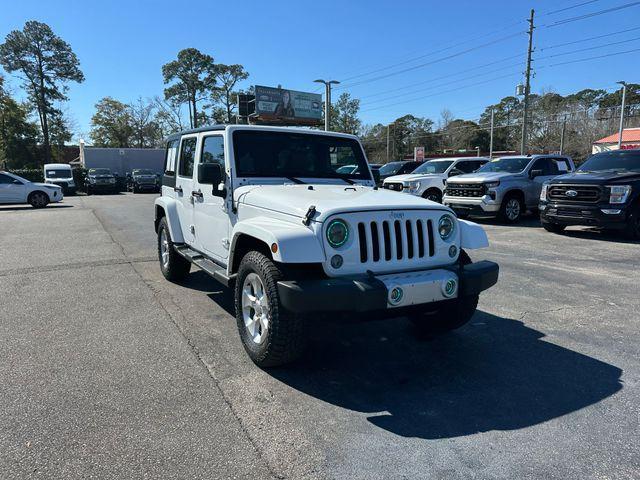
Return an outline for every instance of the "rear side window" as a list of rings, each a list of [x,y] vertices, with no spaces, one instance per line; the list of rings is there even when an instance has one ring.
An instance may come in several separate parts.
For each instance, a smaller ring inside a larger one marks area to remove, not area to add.
[[[13,178],[7,175],[1,174],[0,175],[0,184],[12,184],[14,180]]]
[[[459,170],[465,173],[471,173],[477,170],[477,169],[483,164],[477,161],[463,161],[457,163],[454,168]]]
[[[165,166],[165,175],[172,176],[176,175],[175,174],[176,161],[178,146],[178,140],[172,140],[167,143],[166,151]]]
[[[565,159],[559,158],[561,159],[551,159],[552,166],[554,171],[554,173],[561,174],[567,173],[570,171],[570,167],[568,161]]]
[[[196,137],[183,139],[182,142],[180,152],[180,158],[178,176],[193,178],[193,173],[197,139]]]

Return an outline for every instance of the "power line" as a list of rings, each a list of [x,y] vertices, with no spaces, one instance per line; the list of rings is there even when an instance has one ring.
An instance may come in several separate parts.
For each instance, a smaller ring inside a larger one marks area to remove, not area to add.
[[[545,16],[563,12],[571,9],[590,4],[595,3],[602,0],[588,0],[590,1],[585,1],[563,8],[544,13],[543,15]]]
[[[590,57],[552,64],[542,66],[538,66],[537,69],[554,67],[564,65],[583,62],[596,59],[607,58],[614,56],[623,55],[623,54],[632,53],[640,51],[640,48],[634,49],[625,51],[612,53],[603,55]]]
[[[554,27],[593,17],[609,13],[631,7],[635,6],[640,5],[640,1],[635,1],[637,2],[632,2],[615,7],[610,8],[591,13],[573,17],[566,18],[545,26],[548,28]]]
[[[616,35],[633,31],[640,30],[640,27],[635,27],[633,28],[627,29],[596,36],[586,38],[570,42],[567,42],[548,46],[539,48],[538,51],[542,51],[555,48],[566,46],[583,42]]]
[[[617,45],[634,41],[640,40],[640,37],[636,37],[634,38],[620,41],[616,42],[612,42],[605,44],[594,46],[557,54],[540,57],[536,60],[540,60],[552,58],[588,51],[615,45]]]

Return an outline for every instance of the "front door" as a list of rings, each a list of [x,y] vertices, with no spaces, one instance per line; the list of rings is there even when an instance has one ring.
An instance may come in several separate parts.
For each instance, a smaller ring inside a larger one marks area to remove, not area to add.
[[[21,203],[25,201],[25,187],[23,183],[6,174],[0,174],[0,204],[5,203],[5,204],[14,203]]]
[[[215,259],[225,262],[228,257],[229,239],[229,218],[225,208],[225,192],[218,189],[219,185],[199,184],[197,172],[194,177],[194,190],[198,193],[194,200],[194,221],[197,226],[196,239],[197,248],[201,251],[210,255]],[[224,137],[221,133],[202,137],[198,164],[205,163],[218,163],[224,173],[225,169]]]
[[[193,210],[193,202],[194,198],[192,195],[194,184],[193,178],[197,144],[197,135],[183,137],[181,141],[175,188],[175,197],[177,204],[178,215],[182,232],[186,243],[190,245],[194,245],[195,233],[195,228]]]

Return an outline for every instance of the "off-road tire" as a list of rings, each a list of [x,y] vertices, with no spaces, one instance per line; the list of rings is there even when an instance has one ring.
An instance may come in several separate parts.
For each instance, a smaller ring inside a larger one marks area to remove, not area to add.
[[[160,221],[158,228],[158,255],[161,271],[164,277],[168,280],[174,282],[184,279],[189,272],[192,264],[175,250],[175,246],[171,238],[170,232],[165,216]],[[167,261],[163,261],[163,234],[166,235],[167,245],[166,244],[168,254]]]
[[[428,200],[431,200],[437,203],[442,203],[442,198],[443,198],[442,194],[438,189],[434,188],[429,189],[423,193],[422,197]]]
[[[32,207],[37,209],[46,207],[50,201],[49,196],[45,193],[41,191],[35,191],[30,194],[29,193],[28,202]]]
[[[479,298],[479,295],[470,295],[451,300],[446,302],[443,307],[434,312],[433,311],[420,313],[410,316],[409,319],[413,323],[420,333],[433,334],[442,334],[460,328],[470,321],[476,311]],[[466,265],[472,263],[470,258],[464,250],[460,250],[459,261],[461,265]]]
[[[258,366],[262,368],[279,366],[291,362],[299,357],[307,343],[303,331],[303,321],[299,316],[285,310],[280,303],[277,282],[283,278],[282,270],[268,257],[258,251],[250,251],[243,258],[239,266],[237,277],[235,283],[235,309],[238,330],[244,347],[251,360]],[[242,303],[242,293],[245,280],[250,273],[256,273],[262,282],[268,301],[268,316],[269,326],[266,338],[259,344],[255,342],[250,337],[244,322]]]
[[[502,202],[500,209],[499,214],[500,219],[505,223],[512,224],[519,222],[522,216],[525,211],[525,206],[522,200],[519,195],[512,193],[506,195]],[[518,202],[518,211],[516,216],[514,216],[507,211],[510,207],[510,202],[514,200]]]
[[[554,223],[546,222],[541,222],[542,226],[546,231],[557,234],[561,234],[565,230],[566,226]]]

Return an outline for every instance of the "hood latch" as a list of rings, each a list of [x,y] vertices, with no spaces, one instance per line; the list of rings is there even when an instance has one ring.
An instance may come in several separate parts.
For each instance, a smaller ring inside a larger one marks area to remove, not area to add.
[[[316,212],[316,208],[314,205],[310,205],[302,221],[302,223],[306,226],[308,226]]]

